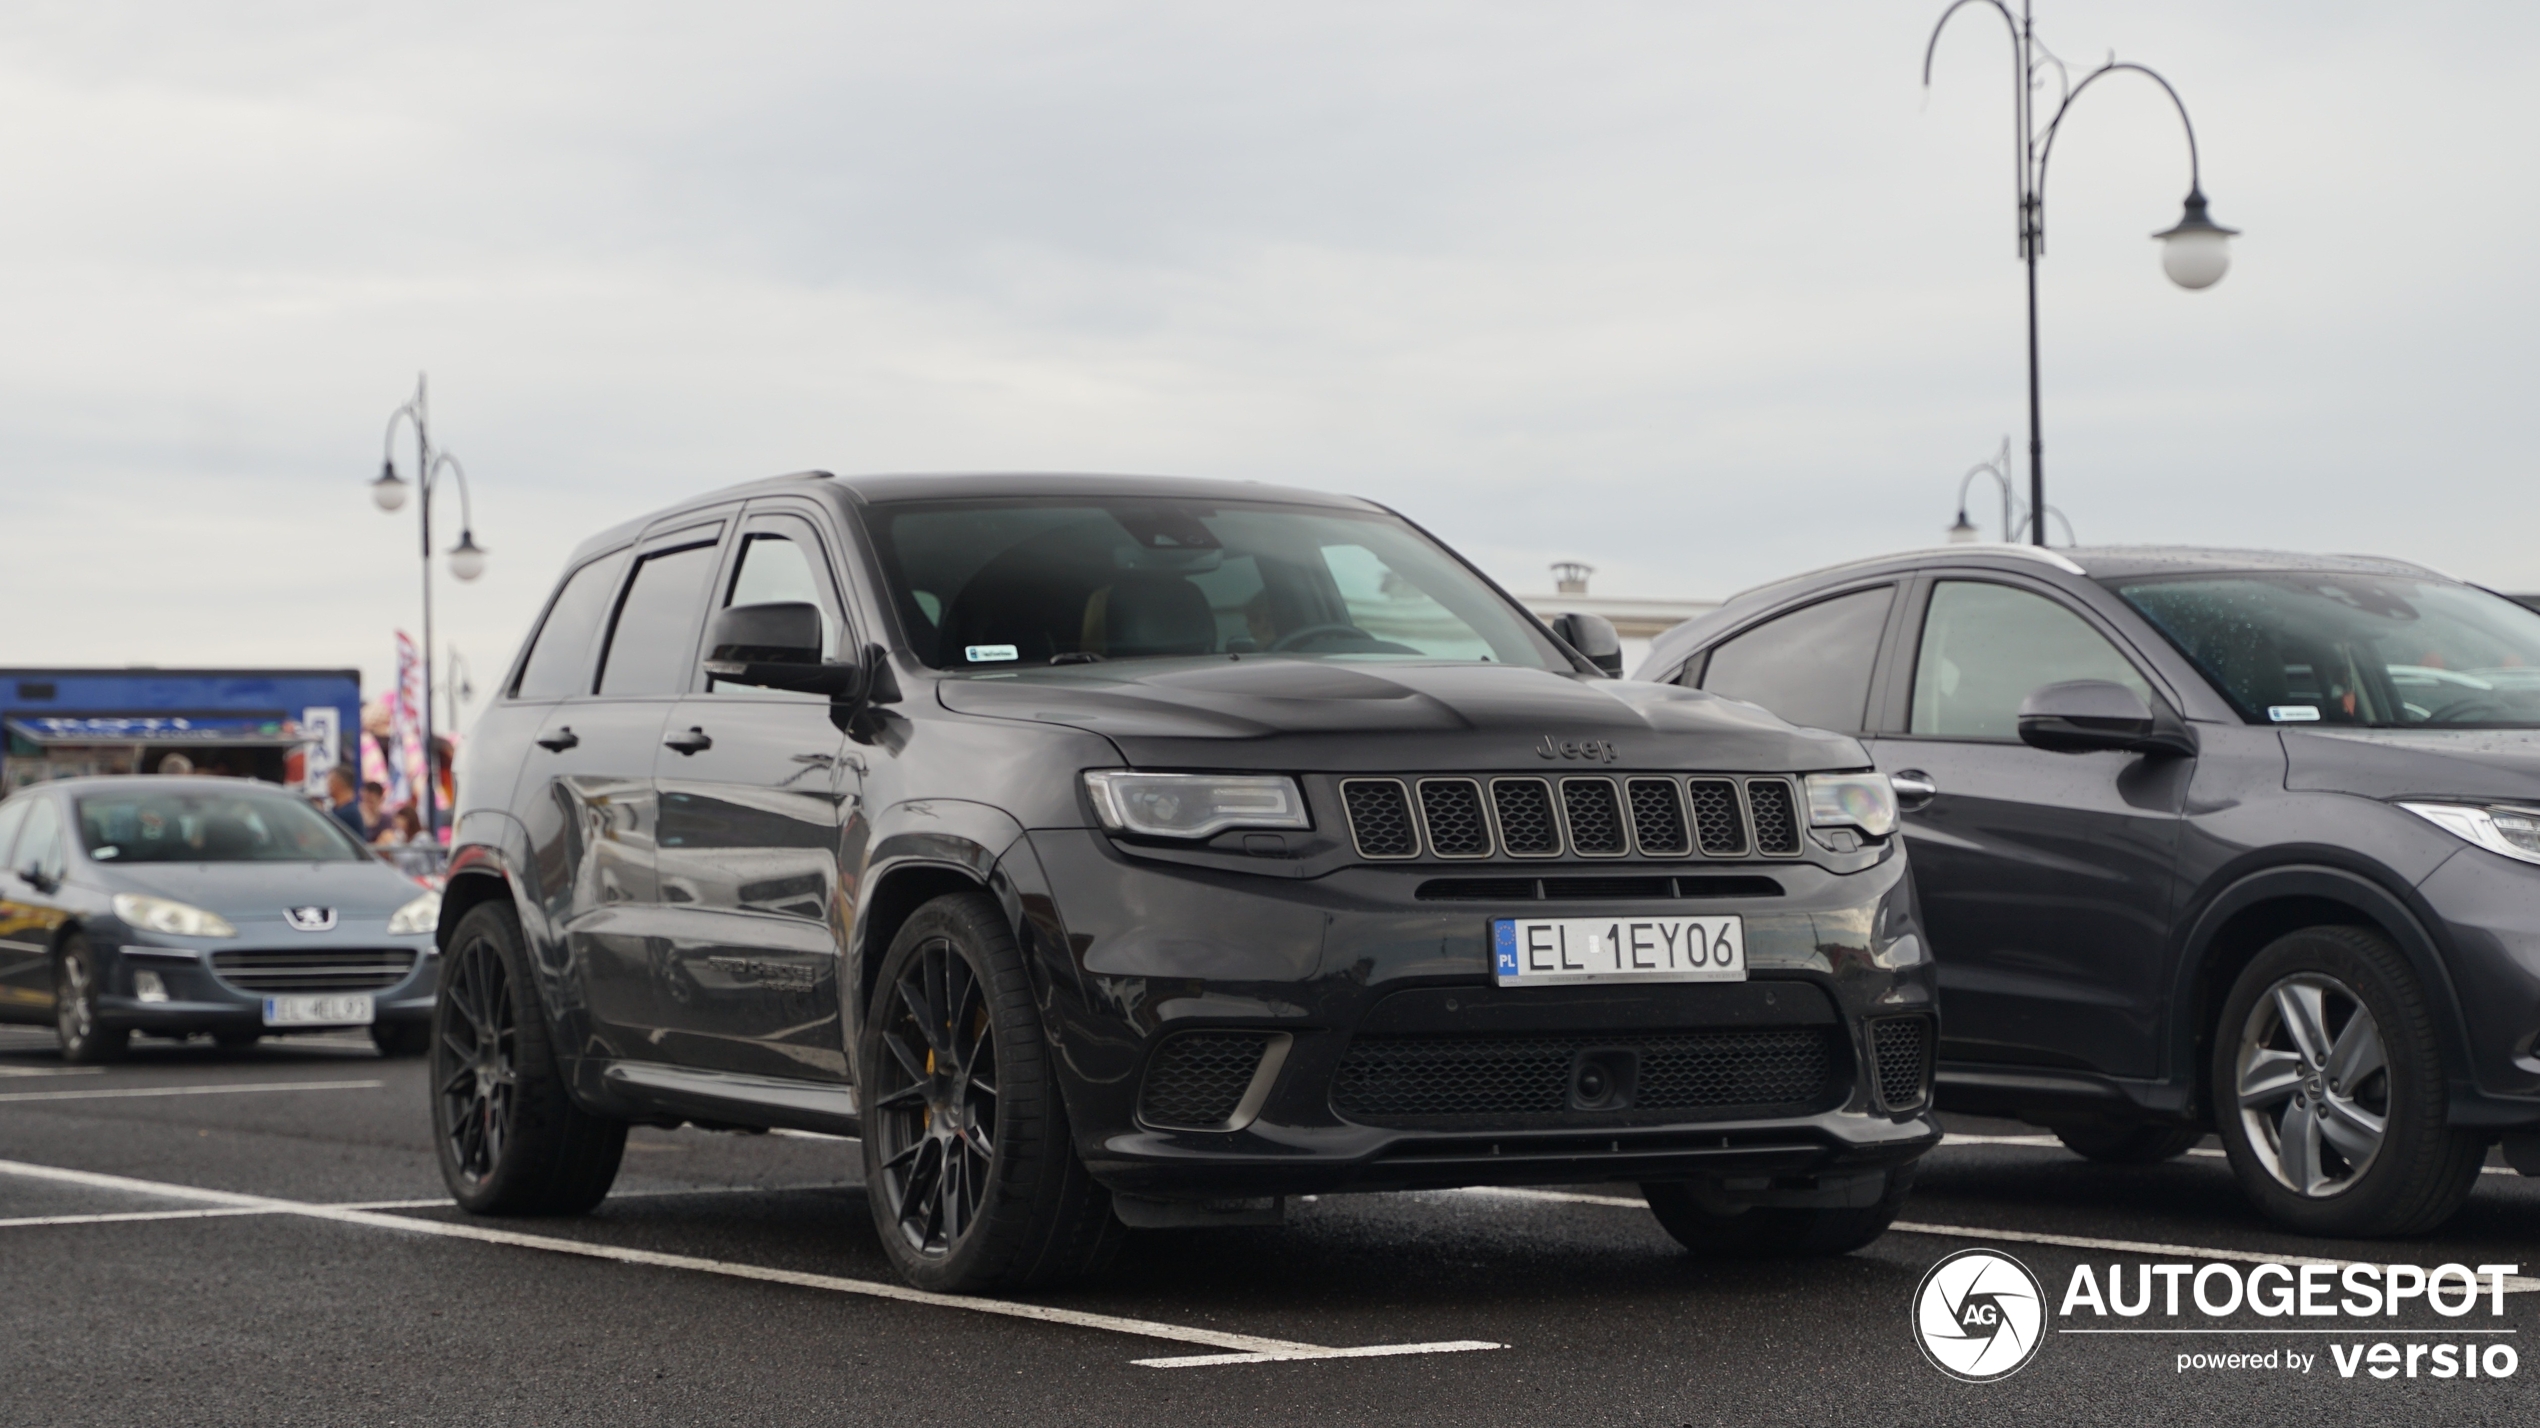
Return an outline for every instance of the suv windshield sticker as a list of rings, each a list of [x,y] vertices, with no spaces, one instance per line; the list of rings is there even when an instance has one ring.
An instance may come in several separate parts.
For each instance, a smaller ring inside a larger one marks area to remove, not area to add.
[[[2319,709],[2313,705],[2274,705],[2268,707],[2267,712],[2271,722],[2317,722],[2322,718]]]
[[[985,662],[1013,661],[1019,658],[1018,646],[1010,644],[974,645],[964,647],[965,660],[974,663]]]

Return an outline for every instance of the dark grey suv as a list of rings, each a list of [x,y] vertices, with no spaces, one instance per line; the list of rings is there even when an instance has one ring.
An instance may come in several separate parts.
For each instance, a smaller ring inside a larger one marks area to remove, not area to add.
[[[2253,1202],[2286,1225],[2329,1234],[2399,1234],[2431,1229],[2459,1208],[2494,1142],[2526,1173],[2540,1173],[2540,613],[2398,561],[2213,550],[1990,547],[1920,552],[1819,571],[1747,593],[1659,640],[1641,676],[1746,699],[1798,723],[1858,734],[1898,790],[1941,983],[1940,1106],[2041,1122],[2086,1156],[2144,1163],[2183,1153],[2211,1126]]]
[[[580,1210],[606,1194],[629,1122],[857,1133],[881,1241],[913,1282],[955,1290],[1050,1282],[1096,1265],[1125,1226],[1261,1223],[1292,1193],[1580,1180],[1639,1183],[1662,1224],[1688,1245],[1723,1253],[1841,1252],[1883,1232],[1937,1129],[1927,1114],[1932,991],[1889,787],[1858,743],[1701,693],[1609,679],[1611,628],[1566,616],[1556,636],[1416,526],[1370,503],[1254,484],[1128,477],[804,477],[734,488],[607,531],[584,543],[468,748],[440,940],[446,952],[433,1103],[445,1177],[463,1206],[488,1214]]]

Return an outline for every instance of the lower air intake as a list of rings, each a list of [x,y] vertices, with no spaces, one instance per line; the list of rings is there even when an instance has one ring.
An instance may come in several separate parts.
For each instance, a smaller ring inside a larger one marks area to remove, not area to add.
[[[1572,1071],[1582,1052],[1626,1052],[1637,1058],[1636,1093],[1624,1111],[1678,1113],[1683,1120],[1820,1109],[1837,1089],[1840,1060],[1830,1027],[1813,1026],[1598,1035],[1359,1036],[1351,1043],[1334,1078],[1330,1103],[1341,1116],[1364,1123],[1407,1127],[1467,1125],[1483,1120],[1505,1125],[1552,1124],[1582,1118],[1611,1120],[1612,1111],[1570,1111]]]
[[[1151,1057],[1139,1104],[1139,1117],[1145,1124],[1162,1129],[1212,1130],[1230,1128],[1259,1071],[1264,1055],[1278,1033],[1247,1031],[1184,1032],[1165,1041]]]
[[[1890,1111],[1918,1108],[1927,1099],[1929,1024],[1923,1017],[1899,1017],[1878,1020],[1869,1025],[1880,1102]]]

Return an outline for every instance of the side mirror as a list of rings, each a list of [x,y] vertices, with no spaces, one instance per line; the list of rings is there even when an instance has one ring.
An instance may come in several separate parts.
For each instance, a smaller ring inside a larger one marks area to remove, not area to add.
[[[729,607],[717,613],[711,621],[705,670],[715,679],[736,684],[851,698],[860,696],[866,684],[863,664],[824,662],[821,645],[821,612],[808,602],[775,602]]]
[[[2158,713],[2134,690],[2110,681],[2082,680],[2046,685],[2028,694],[2016,713],[2019,738],[2034,748],[2061,753],[2119,751],[2192,755],[2197,751],[2194,739],[2182,724],[2163,713]]]
[[[1621,677],[1623,665],[1620,638],[1611,622],[1603,617],[1587,613],[1571,612],[1558,615],[1551,622],[1552,631],[1567,645],[1608,676]]]

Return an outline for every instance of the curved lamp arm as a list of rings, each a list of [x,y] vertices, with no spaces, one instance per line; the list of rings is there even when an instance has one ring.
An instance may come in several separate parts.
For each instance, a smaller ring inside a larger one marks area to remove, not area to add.
[[[2115,72],[2128,71],[2143,74],[2156,83],[2171,100],[2182,122],[2190,157],[2191,183],[2188,200],[2193,205],[2202,205],[2200,157],[2192,123],[2181,99],[2167,80],[2148,67],[2140,64],[2112,60],[2089,74],[2065,97],[2048,127],[2038,159],[2036,188],[2039,207],[2039,237],[2042,245],[2042,212],[2048,162],[2062,121],[2074,102],[2097,79]]]

